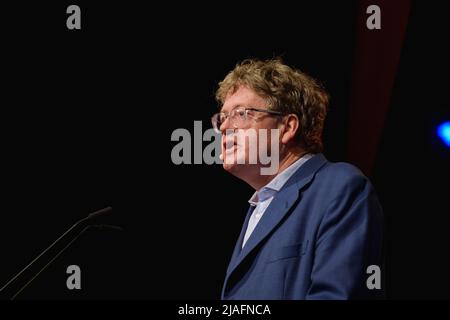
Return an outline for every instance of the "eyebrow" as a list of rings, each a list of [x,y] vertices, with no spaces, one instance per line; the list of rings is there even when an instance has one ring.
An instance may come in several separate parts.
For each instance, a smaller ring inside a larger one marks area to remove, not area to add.
[[[231,108],[230,112],[235,109],[239,107],[244,107],[242,106],[244,105],[238,104],[236,105],[232,108]],[[223,113],[223,106],[220,111],[220,113]]]

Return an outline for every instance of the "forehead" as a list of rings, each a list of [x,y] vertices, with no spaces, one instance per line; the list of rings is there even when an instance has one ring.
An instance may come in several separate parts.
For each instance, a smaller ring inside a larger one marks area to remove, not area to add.
[[[249,107],[249,106],[262,108],[266,107],[267,104],[264,98],[263,98],[250,89],[245,86],[241,86],[233,93],[229,93],[226,97],[222,108],[222,112],[228,112],[237,107],[242,106]]]

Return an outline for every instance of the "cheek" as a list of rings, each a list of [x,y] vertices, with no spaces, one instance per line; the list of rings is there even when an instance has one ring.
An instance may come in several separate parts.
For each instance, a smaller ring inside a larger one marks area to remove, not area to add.
[[[271,142],[276,140],[279,141],[281,131],[277,128],[274,128],[270,129],[262,130],[259,135],[258,138],[261,143],[261,144],[270,146]]]

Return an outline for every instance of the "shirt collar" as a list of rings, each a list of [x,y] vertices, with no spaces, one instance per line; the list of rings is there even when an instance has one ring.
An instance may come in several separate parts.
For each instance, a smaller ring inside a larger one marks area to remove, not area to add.
[[[313,157],[313,154],[306,154],[294,162],[289,167],[285,169],[280,173],[265,186],[260,189],[260,190],[255,192],[248,202],[255,207],[259,202],[267,201],[266,200],[274,196],[278,192],[280,191],[283,186],[296,171],[308,160]]]

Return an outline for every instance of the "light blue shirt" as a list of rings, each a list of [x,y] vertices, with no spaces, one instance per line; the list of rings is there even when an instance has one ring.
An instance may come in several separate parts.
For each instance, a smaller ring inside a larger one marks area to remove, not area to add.
[[[256,226],[273,199],[277,192],[279,192],[283,186],[296,171],[307,161],[314,155],[312,154],[307,154],[302,157],[293,163],[287,168],[280,173],[265,186],[258,191],[256,191],[250,199],[249,202],[252,206],[256,206],[250,218],[244,238],[242,245],[243,248]]]

